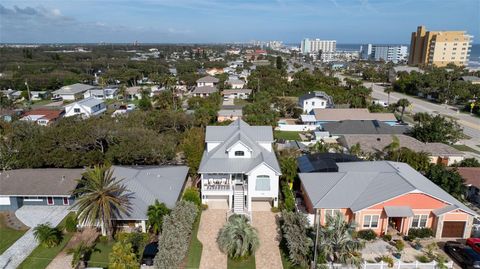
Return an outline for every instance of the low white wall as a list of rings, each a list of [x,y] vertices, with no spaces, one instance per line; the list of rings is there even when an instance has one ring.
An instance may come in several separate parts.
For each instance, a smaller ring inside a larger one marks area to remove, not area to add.
[[[284,131],[299,131],[297,132],[306,131],[311,131],[316,130],[318,126],[312,125],[279,125],[279,126],[275,128],[275,130]]]

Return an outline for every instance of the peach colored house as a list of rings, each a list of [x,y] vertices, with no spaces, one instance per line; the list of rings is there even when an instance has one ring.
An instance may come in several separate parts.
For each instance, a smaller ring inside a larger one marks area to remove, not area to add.
[[[325,224],[325,215],[341,212],[347,220],[356,222],[357,230],[372,229],[379,235],[387,233],[400,233],[407,235],[410,228],[418,228],[427,227],[432,229],[436,238],[468,238],[471,234],[473,219],[477,214],[405,163],[385,161],[378,161],[374,162],[359,162],[337,163],[338,172],[300,173],[301,187],[306,209],[315,223]]]

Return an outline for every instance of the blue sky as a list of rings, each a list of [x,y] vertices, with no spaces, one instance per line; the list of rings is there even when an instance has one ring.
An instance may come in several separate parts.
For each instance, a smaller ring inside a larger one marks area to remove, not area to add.
[[[65,42],[69,43],[80,42],[144,42],[167,43],[183,42],[188,43],[242,42],[253,40],[282,40],[288,43],[299,43],[302,38],[308,37],[326,39],[336,39],[338,43],[410,43],[410,33],[422,24],[433,30],[466,30],[480,40],[480,0],[275,0],[237,0],[233,1],[205,0],[48,0],[13,1],[0,0],[0,42]]]

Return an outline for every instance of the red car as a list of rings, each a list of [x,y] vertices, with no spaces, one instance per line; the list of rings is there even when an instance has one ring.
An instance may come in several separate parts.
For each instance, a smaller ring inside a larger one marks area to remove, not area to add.
[[[468,240],[467,238],[466,244],[476,251],[476,252],[480,253],[480,238],[469,238]]]

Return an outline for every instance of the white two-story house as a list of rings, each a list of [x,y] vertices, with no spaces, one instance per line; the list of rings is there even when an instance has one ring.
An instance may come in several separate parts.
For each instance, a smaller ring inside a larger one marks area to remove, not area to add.
[[[65,117],[80,115],[84,118],[88,118],[92,116],[96,116],[102,114],[107,110],[106,105],[103,100],[97,99],[93,97],[88,97],[90,98],[83,99],[79,101],[69,104],[65,106]]]
[[[228,205],[230,214],[244,214],[251,217],[252,203],[256,201],[270,201],[274,206],[278,206],[279,178],[281,171],[272,147],[273,139],[272,126],[250,126],[239,118],[227,126],[208,126],[206,130],[206,148],[198,172],[201,176],[201,183],[202,203],[207,204],[211,202],[223,202]]]
[[[304,113],[310,113],[315,109],[320,109],[331,108],[334,106],[333,102],[333,98],[322,91],[317,91],[313,92],[310,92],[299,97],[299,105],[302,109]]]

